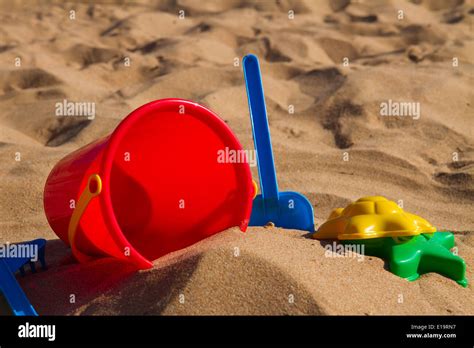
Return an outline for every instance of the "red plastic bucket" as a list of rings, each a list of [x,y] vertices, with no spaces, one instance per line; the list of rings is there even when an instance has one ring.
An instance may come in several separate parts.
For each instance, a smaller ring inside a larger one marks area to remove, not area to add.
[[[55,165],[46,182],[44,192],[44,208],[49,224],[58,236],[71,247],[74,255],[80,262],[107,256],[129,261],[141,269],[152,267],[151,261],[165,254],[185,247],[232,226],[238,226],[245,232],[250,217],[254,188],[248,163],[233,163],[218,161],[218,151],[243,151],[240,143],[229,127],[210,110],[194,102],[178,99],[164,99],[149,103],[135,110],[123,120],[111,135],[90,144],[68,155]]]

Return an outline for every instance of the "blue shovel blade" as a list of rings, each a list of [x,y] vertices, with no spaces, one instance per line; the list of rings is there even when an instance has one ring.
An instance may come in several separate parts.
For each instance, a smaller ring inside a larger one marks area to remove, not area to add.
[[[268,208],[265,201],[260,194],[256,196],[253,202],[252,212],[249,224],[251,226],[264,226],[270,222],[274,223],[276,227],[314,232],[314,214],[312,205],[305,196],[297,192],[287,191],[289,192],[279,192],[278,204],[274,207]]]

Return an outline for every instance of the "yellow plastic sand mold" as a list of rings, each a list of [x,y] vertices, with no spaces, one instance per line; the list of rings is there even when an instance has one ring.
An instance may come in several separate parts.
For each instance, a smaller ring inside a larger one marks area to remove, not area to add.
[[[387,237],[393,237],[414,236],[424,233],[432,233],[436,232],[436,228],[431,225],[428,221],[416,215],[406,212],[395,203],[381,196],[371,196],[361,198],[350,204],[345,208],[338,208],[332,211],[327,221],[311,236],[316,239],[325,239],[356,240]]]

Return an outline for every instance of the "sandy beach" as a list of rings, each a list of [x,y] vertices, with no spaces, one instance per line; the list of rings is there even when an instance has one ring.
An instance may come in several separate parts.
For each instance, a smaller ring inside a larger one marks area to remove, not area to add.
[[[308,197],[314,208],[316,227],[322,224],[334,208],[343,207],[363,196],[381,195],[402,204],[405,210],[425,218],[439,230],[455,233],[458,254],[465,260],[470,284],[474,279],[474,91],[474,2],[466,0],[254,1],[240,0],[213,1],[106,1],[90,4],[85,2],[1,1],[0,11],[0,242],[18,242],[39,238],[47,239],[48,270],[18,278],[19,282],[40,315],[199,315],[204,314],[299,315],[357,315],[474,314],[474,295],[471,283],[466,289],[440,274],[430,273],[411,283],[389,272],[384,261],[376,257],[325,257],[325,243],[310,238],[308,232],[250,226],[245,234],[235,227],[154,261],[154,269],[137,272],[117,261],[106,259],[78,265],[67,246],[60,241],[47,222],[43,208],[43,189],[47,176],[57,162],[72,151],[111,133],[124,117],[138,107],[153,100],[172,97],[190,99],[211,109],[230,126],[246,150],[254,148],[241,62],[242,57],[251,52],[260,58],[275,160],[280,189],[298,191]],[[55,104],[64,100],[95,102],[95,117],[56,117]],[[397,115],[399,102],[415,103],[410,115]],[[252,176],[259,178],[254,166]]]

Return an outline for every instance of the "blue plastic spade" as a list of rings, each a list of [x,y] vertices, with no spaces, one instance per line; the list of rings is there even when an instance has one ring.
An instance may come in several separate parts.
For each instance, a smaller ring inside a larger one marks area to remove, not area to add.
[[[257,160],[261,193],[254,198],[249,226],[264,226],[270,222],[274,223],[278,227],[314,232],[314,220],[313,207],[307,198],[298,192],[279,192],[274,164],[270,134],[265,104],[263,87],[258,59],[255,55],[248,55],[243,58],[243,68],[253,132],[254,143],[257,154]]]
[[[4,295],[8,303],[12,310],[14,315],[19,316],[36,316],[38,315],[18,283],[14,275],[18,269],[23,276],[25,274],[24,265],[28,263],[33,273],[36,272],[35,262],[29,257],[0,257],[0,290]],[[28,242],[19,243],[15,245],[20,250],[31,250],[31,247],[36,247],[38,252],[38,258],[43,268],[46,268],[45,257],[45,251],[46,239],[38,239]]]

